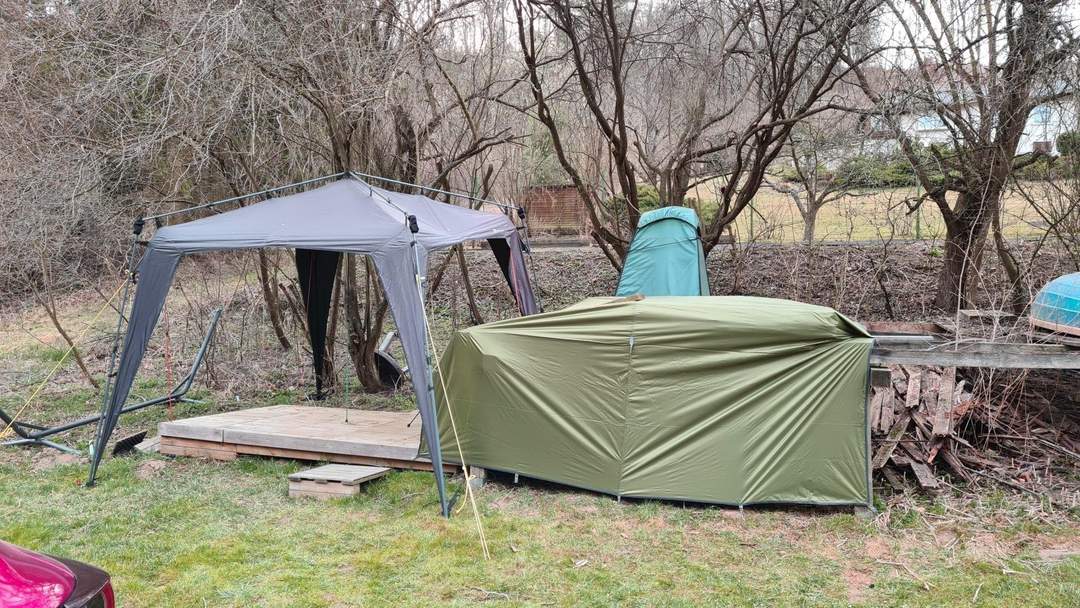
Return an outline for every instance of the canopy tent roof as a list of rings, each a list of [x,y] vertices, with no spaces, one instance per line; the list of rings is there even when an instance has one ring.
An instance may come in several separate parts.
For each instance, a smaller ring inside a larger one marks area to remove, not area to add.
[[[447,421],[439,419],[444,461],[457,461],[458,448],[470,464],[622,496],[743,505],[763,503],[871,504],[869,433],[867,418],[868,360],[873,340],[865,330],[833,309],[784,300],[752,297],[647,297],[641,298],[592,298],[563,310],[476,326],[458,331],[446,349],[440,366],[447,381],[439,403],[452,405],[458,432],[453,434]]]
[[[428,356],[423,284],[429,252],[470,240],[487,239],[515,296],[521,314],[538,312],[522,255],[522,246],[517,227],[507,216],[477,211],[443,203],[421,196],[383,190],[347,174],[344,179],[304,192],[281,197],[188,222],[160,228],[151,239],[136,269],[137,288],[111,393],[107,391],[91,463],[89,482],[93,483],[98,464],[124,404],[171,285],[179,261],[184,254],[203,251],[279,247],[296,248],[297,269],[306,307],[317,375],[321,374],[330,298],[341,252],[369,255],[373,260],[400,334],[415,392],[427,445],[437,448],[431,452],[443,513],[448,513],[441,462]]]
[[[418,217],[417,242],[428,250],[445,248],[467,240],[502,238],[516,232],[516,227],[505,215],[478,211],[435,201],[424,196],[407,194],[385,190],[354,179],[344,179],[316,189],[263,202],[181,224],[161,228],[154,236],[150,246],[162,251],[185,253],[208,250],[272,247],[295,247],[316,250],[371,254],[382,250],[409,247],[414,238],[405,219],[408,214]]]
[[[704,255],[699,232],[699,219],[691,208],[670,206],[653,210],[642,214],[625,260],[616,293],[619,297],[637,294],[649,296],[677,296],[710,295]]]

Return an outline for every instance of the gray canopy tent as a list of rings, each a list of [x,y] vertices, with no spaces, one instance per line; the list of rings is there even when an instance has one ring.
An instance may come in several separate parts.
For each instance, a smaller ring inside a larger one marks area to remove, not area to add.
[[[317,393],[321,393],[321,376],[330,299],[341,253],[366,254],[373,260],[401,338],[435,474],[443,515],[450,513],[444,481],[427,342],[423,286],[430,252],[471,240],[487,239],[514,296],[520,313],[529,315],[538,311],[524,263],[521,237],[512,220],[500,213],[487,213],[436,201],[426,197],[384,190],[362,181],[353,173],[344,173],[340,180],[300,193],[280,197],[184,223],[162,227],[152,236],[134,274],[137,286],[111,393],[107,390],[91,460],[88,484],[94,483],[98,466],[122,409],[173,280],[179,261],[184,255],[197,252],[259,248],[295,248],[299,282],[306,307],[316,373]]]

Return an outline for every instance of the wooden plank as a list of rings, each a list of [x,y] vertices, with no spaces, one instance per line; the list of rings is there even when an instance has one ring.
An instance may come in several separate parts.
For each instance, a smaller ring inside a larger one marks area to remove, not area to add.
[[[930,489],[935,489],[939,488],[939,483],[928,466],[924,463],[913,460],[909,466],[914,473],[919,483],[923,488]]]
[[[943,370],[936,402],[930,404],[933,408],[932,423],[933,421],[932,434],[939,437],[945,436],[951,433],[952,412],[955,401],[955,381],[956,369],[952,366]]]
[[[880,427],[880,423],[882,412],[882,407],[886,392],[891,391],[891,389],[887,389],[875,390],[871,398],[870,405],[870,419],[869,424],[871,429],[876,430]]]
[[[895,392],[891,386],[884,391],[884,397],[881,406],[879,422],[879,431],[886,434],[895,421]]]
[[[959,350],[894,348],[875,346],[871,351],[869,364],[878,366],[891,364],[1009,369],[1080,369],[1080,352],[1060,345],[1026,344],[987,344],[978,346],[971,345]]]
[[[336,431],[332,429],[323,429],[323,436],[318,436],[318,429],[303,426],[304,434],[293,434],[292,430],[272,429],[225,429],[223,434],[224,442],[240,445],[247,445],[299,450],[324,453],[344,454],[401,460],[407,460],[416,456],[418,443],[410,446],[393,445],[381,442],[374,438],[370,440],[361,440],[352,436],[338,437],[329,436]]]
[[[1062,337],[1074,336],[1080,339],[1080,326],[1062,324],[1029,317],[1029,322],[1034,329],[1039,329],[1048,331],[1057,334],[1066,334]],[[1067,339],[1062,344],[1077,344]]]
[[[317,492],[345,496],[354,495],[359,493],[360,484],[349,485],[333,482],[320,482],[309,480],[290,480],[289,485],[290,491],[295,489],[302,491]]]
[[[909,377],[907,387],[907,391],[905,395],[905,408],[910,411],[918,407],[921,394],[922,372],[916,369]]]
[[[209,415],[161,424],[161,436],[205,442],[187,447],[222,450],[227,445],[236,452],[256,455],[374,465],[424,470],[431,470],[430,462],[417,458],[421,429],[421,424],[413,424],[414,413],[353,410],[308,406],[281,405]],[[445,470],[452,471],[457,469],[451,465]],[[204,443],[217,444],[215,448]]]
[[[998,323],[1003,322],[1011,322],[1017,320],[1017,315],[1005,311],[995,310],[963,309],[958,310],[959,315],[969,321]]]
[[[929,322],[882,321],[868,321],[863,324],[866,330],[873,334],[889,334],[912,335],[933,334],[946,333],[946,329],[937,323]]]
[[[433,466],[428,459],[399,460],[340,454],[321,453],[287,449],[271,448],[260,446],[234,445],[229,444],[240,454],[274,457],[319,462],[332,462],[378,466],[383,466],[396,469],[427,471],[433,471]],[[458,472],[458,466],[451,464],[443,463],[444,472],[453,473]]]
[[[206,425],[200,425],[186,424],[185,421],[164,421],[159,424],[159,435],[163,437],[170,437],[222,442],[223,428]]]
[[[898,419],[890,430],[886,439],[882,442],[874,456],[872,463],[872,469],[879,469],[886,463],[895,450],[899,441],[909,425],[911,419],[910,410],[905,409],[900,415]]]
[[[357,485],[385,475],[391,470],[389,468],[363,465],[329,464],[311,469],[300,471],[289,475],[287,479],[296,481],[305,480],[319,482],[332,482],[347,485]]]
[[[172,421],[165,421],[159,424],[159,434],[168,436],[211,441],[223,441],[222,434],[225,428],[236,425],[271,419],[288,412],[292,406],[284,405],[277,405],[243,410],[239,410]]]
[[[162,436],[159,442],[159,449],[160,453],[167,455],[203,458],[225,461],[235,460],[237,452],[230,447],[216,442],[211,442]]]
[[[971,481],[971,475],[960,460],[948,446],[947,446],[939,452],[943,460],[958,476],[967,481]]]
[[[920,399],[920,409],[924,408],[923,412],[931,412],[938,398],[941,381],[941,377],[937,372],[929,370],[925,370],[923,374]]]
[[[882,468],[882,471],[888,482],[897,490],[903,491],[908,489],[908,484],[904,483],[903,478],[891,467]]]
[[[317,462],[337,462],[347,464],[387,467],[393,469],[429,471],[434,470],[428,459],[399,460],[293,450],[210,442],[180,438],[161,437],[162,454],[210,458],[221,460],[233,460],[238,454],[259,456],[284,458]],[[456,465],[444,463],[444,472],[455,473],[460,469]]]
[[[319,483],[312,481],[301,480],[303,481],[289,481],[288,495],[291,497],[308,497],[323,500],[338,499],[345,498],[359,494],[360,489],[360,485],[346,485],[338,483]]]

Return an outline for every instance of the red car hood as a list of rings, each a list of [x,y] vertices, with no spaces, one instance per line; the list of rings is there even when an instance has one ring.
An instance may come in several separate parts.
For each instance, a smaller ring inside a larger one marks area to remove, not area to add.
[[[58,608],[68,597],[76,585],[76,577],[70,569],[54,559],[22,549],[13,545],[0,541],[0,606],[7,608]]]

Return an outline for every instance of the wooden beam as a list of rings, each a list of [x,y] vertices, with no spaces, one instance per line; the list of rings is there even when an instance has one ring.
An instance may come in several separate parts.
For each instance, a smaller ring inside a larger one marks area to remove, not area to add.
[[[1027,344],[1003,344],[983,343],[981,344],[961,345],[955,348],[921,349],[876,346],[871,350],[870,365],[875,366],[894,364],[950,367],[965,367],[1015,369],[1080,369],[1080,351],[1057,345]]]

